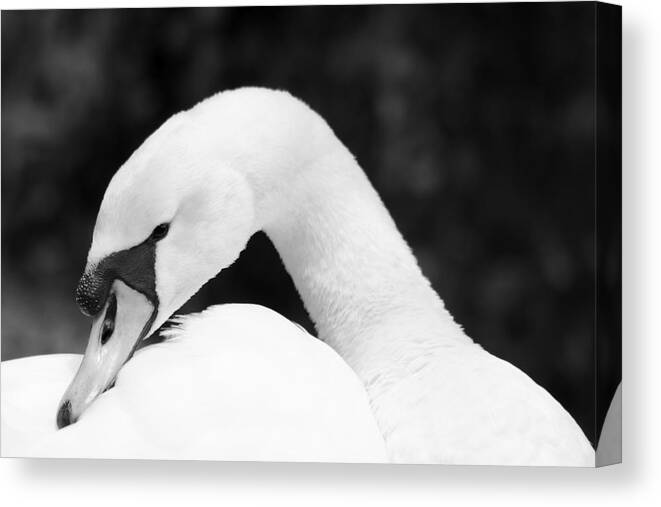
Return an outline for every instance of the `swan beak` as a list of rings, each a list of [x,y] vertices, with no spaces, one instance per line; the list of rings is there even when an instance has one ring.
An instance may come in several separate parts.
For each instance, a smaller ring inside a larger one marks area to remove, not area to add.
[[[97,397],[112,386],[120,369],[130,358],[139,343],[148,333],[158,311],[154,306],[143,294],[134,290],[120,280],[115,280],[103,309],[93,320],[88,344],[80,366],[73,380],[66,391],[59,406],[56,419],[57,425],[60,429],[76,422]]]

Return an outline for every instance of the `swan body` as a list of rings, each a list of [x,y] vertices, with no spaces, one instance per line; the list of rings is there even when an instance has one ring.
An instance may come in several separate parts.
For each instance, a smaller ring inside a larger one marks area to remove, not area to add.
[[[594,466],[595,453],[575,421],[551,395],[516,367],[486,352],[477,345],[470,345],[429,355],[425,366],[405,380],[399,382],[378,401],[376,416],[381,423],[390,452],[390,460],[403,463],[440,463],[493,465]]]
[[[287,93],[253,87],[220,93],[167,121],[124,164],[110,182],[101,205],[77,299],[83,311],[94,317],[88,348],[76,376],[63,397],[57,423],[66,426],[94,407],[93,400],[106,389],[130,355],[136,341],[153,332],[208,280],[233,263],[254,233],[263,230],[275,245],[317,329],[319,338],[335,350],[362,381],[390,461],[416,463],[594,466],[595,452],[574,420],[543,388],[514,366],[489,354],[463,333],[421,271],[412,252],[356,160],[319,115]],[[205,383],[195,388],[206,393],[203,399],[221,394],[226,385]],[[138,355],[124,366],[115,389],[119,386],[142,356]],[[231,355],[231,350],[214,355],[209,348],[209,365]],[[183,355],[167,357],[172,367],[190,360]],[[230,322],[217,323],[219,336]],[[158,364],[152,364],[155,377],[160,377]],[[181,406],[186,421],[186,411],[199,408]],[[301,354],[299,368],[307,368]],[[259,453],[241,456],[254,459]]]
[[[77,423],[57,432],[53,419],[60,398],[80,363],[81,356],[74,354],[38,356],[2,363],[2,451],[5,456],[103,458],[256,460],[287,461],[382,462],[386,460],[385,446],[370,409],[366,394],[358,378],[333,350],[275,312],[258,305],[228,305],[213,306],[201,313],[178,318],[176,327],[168,329],[166,341],[140,349],[120,372],[115,387],[102,394]]]

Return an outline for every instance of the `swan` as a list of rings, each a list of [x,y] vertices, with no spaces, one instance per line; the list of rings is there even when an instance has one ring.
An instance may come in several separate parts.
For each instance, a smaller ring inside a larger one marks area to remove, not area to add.
[[[101,203],[84,272],[76,292],[77,304],[93,321],[85,355],[56,412],[61,433],[92,420],[101,403],[112,398],[148,355],[150,346],[128,362],[140,341],[154,332],[205,283],[235,261],[253,234],[263,230],[274,244],[316,328],[320,340],[336,352],[360,380],[390,463],[421,463],[594,466],[596,454],[579,426],[553,397],[518,368],[488,353],[463,332],[421,271],[412,252],[358,163],[321,117],[287,92],[256,88],[244,88],[219,93],[170,118],[138,148],[112,178]],[[157,383],[191,358],[185,355],[175,358],[178,345],[197,340],[196,330],[182,326],[176,348],[166,341],[161,364],[159,348],[141,371]],[[176,422],[200,411],[185,400],[212,399],[227,386],[191,383],[183,392],[161,393],[176,402]],[[237,325],[231,339],[241,343],[244,329],[268,309],[254,309],[239,322],[215,322],[210,316],[192,317],[208,322],[216,339],[225,335],[227,326]],[[199,350],[213,372],[213,360],[222,368],[235,351],[227,339],[216,356],[210,339]],[[277,350],[279,336],[267,326],[260,330]],[[179,427],[188,432],[195,430],[168,420],[163,438]],[[309,358],[302,354],[294,368],[302,367]]]

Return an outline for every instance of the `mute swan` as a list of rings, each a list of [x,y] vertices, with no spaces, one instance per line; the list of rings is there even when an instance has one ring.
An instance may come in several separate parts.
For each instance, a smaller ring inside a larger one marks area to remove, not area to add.
[[[316,113],[285,92],[248,88],[219,93],[166,121],[118,170],[105,192],[95,227],[86,268],[76,293],[82,311],[94,318],[88,346],[78,372],[62,399],[57,417],[59,427],[93,416],[95,405],[112,396],[142,357],[138,355],[124,367],[115,387],[93,402],[111,384],[139,341],[155,331],[209,279],[234,262],[254,232],[262,229],[274,243],[318,331],[319,337],[341,356],[362,381],[391,462],[424,463],[594,466],[595,452],[574,420],[545,390],[514,366],[489,354],[465,335],[421,272],[412,253],[377,194],[351,154]],[[189,358],[169,356],[166,368],[152,363],[155,377]],[[176,399],[179,417],[186,419],[189,407],[184,396]],[[197,386],[209,398],[226,387],[222,385]],[[226,331],[219,323],[218,337]]]

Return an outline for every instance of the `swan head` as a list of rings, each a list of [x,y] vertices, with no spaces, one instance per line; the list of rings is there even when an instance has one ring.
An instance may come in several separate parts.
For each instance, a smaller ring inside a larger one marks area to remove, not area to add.
[[[119,371],[141,341],[156,330],[207,281],[235,261],[255,230],[252,192],[244,175],[210,154],[215,147],[201,142],[205,135],[181,112],[169,120],[150,137],[115,174],[106,191],[98,214],[86,267],[76,291],[76,300],[82,312],[92,318],[91,332],[84,357],[76,375],[62,398],[57,415],[57,425],[61,428],[75,422],[97,397],[112,385]]]

